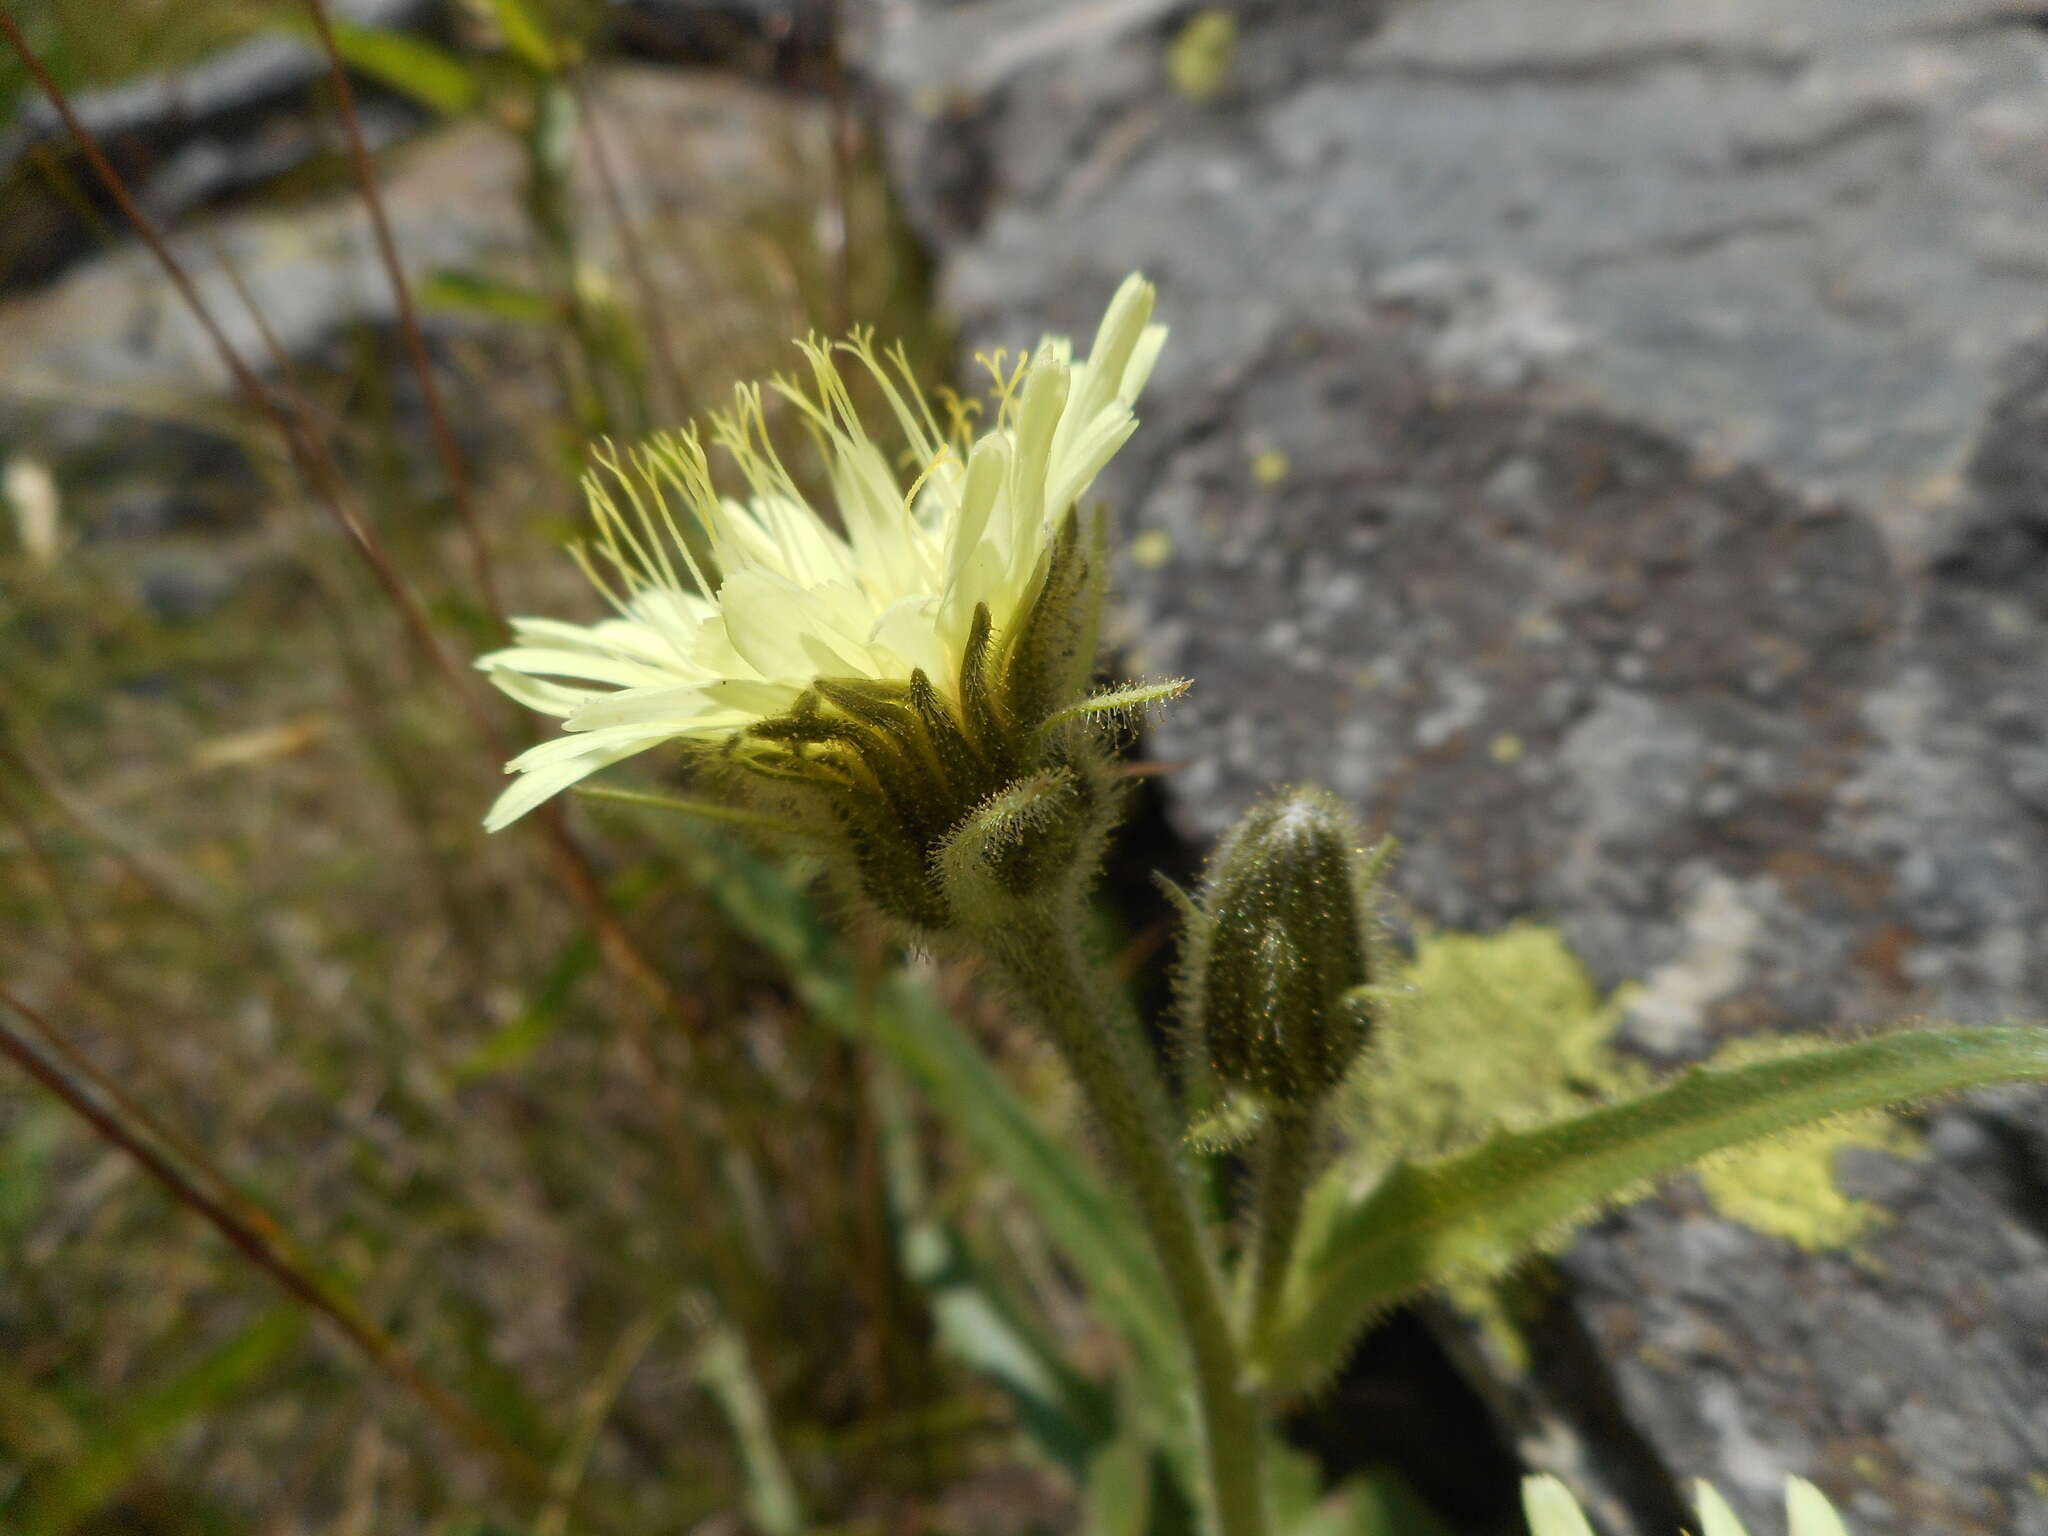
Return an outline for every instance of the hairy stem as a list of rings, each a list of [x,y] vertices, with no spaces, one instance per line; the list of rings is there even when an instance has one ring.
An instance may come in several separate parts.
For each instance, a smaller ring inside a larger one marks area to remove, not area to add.
[[[1197,1211],[1186,1168],[1178,1155],[1165,1089],[1117,989],[1098,975],[1079,950],[1079,913],[1057,910],[978,933],[981,946],[1046,1025],[1100,1127],[1114,1166],[1127,1186],[1166,1274],[1193,1362],[1202,1428],[1209,1500],[1218,1536],[1263,1536],[1267,1528],[1260,1465],[1264,1425],[1245,1381],[1243,1350],[1227,1316],[1219,1268]]]
[[[1262,1144],[1256,1207],[1257,1231],[1249,1334],[1256,1341],[1264,1337],[1275,1315],[1294,1246],[1310,1169],[1316,1116],[1312,1107],[1286,1105],[1277,1107],[1271,1116]]]

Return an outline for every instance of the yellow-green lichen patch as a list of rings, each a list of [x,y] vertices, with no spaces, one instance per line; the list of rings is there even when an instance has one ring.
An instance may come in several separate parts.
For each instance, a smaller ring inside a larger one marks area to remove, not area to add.
[[[1179,30],[1168,47],[1166,58],[1167,71],[1174,88],[1191,101],[1206,101],[1217,95],[1227,83],[1235,53],[1238,29],[1233,13],[1219,6],[1197,11]]]
[[[1254,455],[1251,461],[1252,474],[1257,483],[1263,486],[1275,486],[1285,481],[1291,470],[1291,462],[1288,454],[1281,450],[1269,448]]]
[[[1650,1085],[1648,1071],[1611,1048],[1622,1000],[1604,996],[1557,929],[1526,921],[1489,935],[1423,931],[1396,981],[1406,994],[1388,1009],[1367,1058],[1346,1087],[1344,1111],[1354,1123],[1362,1170],[1369,1174],[1401,1158],[1428,1159],[1475,1146],[1497,1127],[1521,1129],[1569,1116]],[[1531,1356],[1517,1319],[1527,1308],[1533,1275],[1504,1281],[1469,1279],[1447,1287],[1446,1299],[1475,1329],[1475,1342],[1507,1373],[1525,1372]]]
[[[1620,1000],[1601,997],[1592,979],[1555,928],[1520,922],[1492,935],[1424,933],[1399,978],[1408,995],[1387,1013],[1366,1067],[1353,1078],[1353,1104],[1368,1128],[1361,1139],[1387,1156],[1431,1157],[1475,1144],[1496,1125],[1519,1129],[1570,1114],[1649,1083],[1645,1069],[1617,1055],[1610,1044],[1620,1013]]]
[[[1165,565],[1174,552],[1171,536],[1159,528],[1140,531],[1131,541],[1129,551],[1133,563],[1143,569],[1157,569]]]

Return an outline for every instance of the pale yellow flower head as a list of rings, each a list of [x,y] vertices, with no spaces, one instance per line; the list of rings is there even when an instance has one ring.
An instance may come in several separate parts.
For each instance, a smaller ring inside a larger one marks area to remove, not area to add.
[[[968,413],[950,401],[946,427],[918,389],[900,347],[884,360],[864,333],[842,343],[804,342],[809,380],[777,379],[766,388],[800,415],[822,453],[837,524],[808,503],[768,436],[763,388],[746,385],[708,428],[661,436],[626,456],[607,454],[586,482],[598,531],[583,563],[614,613],[591,625],[535,617],[513,620],[515,643],[478,660],[500,689],[527,706],[562,718],[565,732],[507,764],[518,777],[491,809],[485,824],[494,831],[603,767],[668,741],[717,748],[815,706],[820,683],[925,688],[957,713],[970,648],[1007,645],[1037,599],[1068,513],[1137,426],[1132,407],[1162,347],[1164,330],[1150,324],[1153,288],[1133,274],[1112,298],[1087,359],[1076,362],[1065,339],[1048,338],[1014,370],[993,359],[997,401],[978,437]],[[848,366],[871,381],[894,420],[887,447],[870,434],[848,388]],[[719,488],[705,437],[738,474],[734,492]]]
[[[1524,1480],[1523,1501],[1531,1536],[1594,1536],[1588,1521],[1563,1481],[1546,1474]],[[1822,1493],[1812,1483],[1791,1476],[1786,1483],[1787,1536],[1848,1536],[1847,1527]],[[1731,1508],[1712,1486],[1702,1481],[1695,1483],[1695,1501],[1700,1520],[1699,1536],[1749,1536]]]

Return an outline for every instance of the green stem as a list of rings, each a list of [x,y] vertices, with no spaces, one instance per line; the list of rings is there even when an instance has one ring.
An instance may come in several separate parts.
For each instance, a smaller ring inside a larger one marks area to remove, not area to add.
[[[1081,915],[1057,910],[979,932],[982,947],[1041,1018],[1088,1102],[1116,1168],[1130,1190],[1173,1294],[1194,1366],[1210,1501],[1218,1536],[1264,1536],[1267,1527],[1260,1463],[1265,1425],[1245,1381],[1244,1352],[1227,1316],[1219,1267],[1199,1218],[1186,1169],[1178,1154],[1169,1105],[1161,1080],[1117,988],[1096,974],[1077,943]]]
[[[1258,1222],[1250,1332],[1254,1342],[1263,1338],[1275,1317],[1298,1229],[1310,1168],[1315,1122],[1314,1107],[1287,1105],[1274,1108],[1263,1142],[1256,1209]]]

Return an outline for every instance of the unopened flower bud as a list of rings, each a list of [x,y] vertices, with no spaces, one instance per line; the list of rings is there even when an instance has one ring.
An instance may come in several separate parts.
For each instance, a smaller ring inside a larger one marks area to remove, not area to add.
[[[1358,847],[1356,822],[1334,797],[1316,788],[1283,791],[1250,810],[1220,845],[1190,924],[1187,995],[1209,1064],[1221,1084],[1281,1103],[1311,1104],[1341,1081],[1368,1040],[1373,1017],[1372,953],[1367,901],[1372,865]]]

